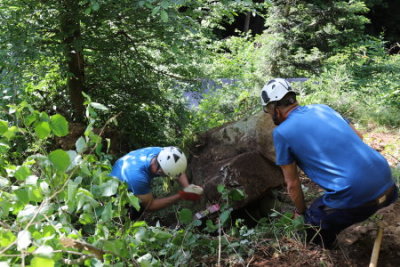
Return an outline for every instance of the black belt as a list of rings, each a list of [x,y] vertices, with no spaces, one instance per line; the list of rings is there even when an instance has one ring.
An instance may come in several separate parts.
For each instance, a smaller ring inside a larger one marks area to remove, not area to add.
[[[361,206],[361,207],[372,206],[376,206],[381,204],[384,203],[393,192],[395,188],[395,185],[385,191],[382,195],[377,198],[366,203],[362,205]]]

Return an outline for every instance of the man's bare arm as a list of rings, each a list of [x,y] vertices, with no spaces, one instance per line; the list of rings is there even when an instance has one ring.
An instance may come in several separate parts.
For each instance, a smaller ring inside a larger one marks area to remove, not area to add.
[[[295,162],[293,163],[288,165],[284,165],[280,166],[283,172],[285,181],[287,185],[287,190],[291,199],[294,203],[295,206],[298,213],[302,214],[305,212],[306,208],[305,202],[300,180],[297,169],[297,166]]]

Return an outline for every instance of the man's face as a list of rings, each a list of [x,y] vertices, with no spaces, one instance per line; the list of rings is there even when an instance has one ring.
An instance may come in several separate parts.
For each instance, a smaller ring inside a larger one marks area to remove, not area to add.
[[[271,103],[266,106],[263,107],[264,112],[270,115],[275,125],[279,125],[282,121],[280,119],[280,113],[278,109],[275,104]]]

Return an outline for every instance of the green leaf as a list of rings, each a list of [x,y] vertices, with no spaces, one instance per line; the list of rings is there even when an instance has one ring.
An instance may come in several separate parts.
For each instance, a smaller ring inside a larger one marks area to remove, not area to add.
[[[25,188],[21,189],[19,189],[14,191],[15,195],[17,196],[18,200],[24,204],[27,204],[29,201],[29,191]]]
[[[7,131],[8,129],[8,122],[3,120],[0,120],[0,135],[1,135]]]
[[[31,234],[30,232],[26,230],[23,230],[19,232],[17,238],[17,250],[20,251],[26,250],[32,242],[31,238]]]
[[[31,173],[30,169],[26,166],[19,166],[15,172],[14,175],[17,180],[21,180],[22,181],[26,180],[27,177],[31,175]]]
[[[220,194],[221,193],[225,190],[225,186],[221,184],[217,185],[217,190]]]
[[[100,7],[99,3],[97,2],[93,2],[91,8],[93,11],[98,11]]]
[[[10,231],[5,231],[2,229],[0,229],[0,247],[6,247],[12,243],[16,240],[16,236]]]
[[[220,217],[220,221],[221,225],[224,225],[225,223],[229,218],[231,213],[231,209],[229,209],[221,213]]]
[[[186,208],[183,208],[179,213],[179,221],[183,223],[184,224],[188,224],[192,222],[193,214],[191,210]]]
[[[9,140],[13,138],[18,130],[19,129],[15,126],[11,126],[7,131],[3,133],[3,136]]]
[[[112,207],[112,206],[111,202],[108,202],[104,208],[104,209],[101,215],[101,220],[102,218],[103,222],[107,222],[107,221],[111,220],[113,212]]]
[[[50,135],[51,131],[49,123],[45,121],[44,121],[37,123],[35,127],[35,131],[37,135],[40,139],[44,139],[46,138]]]
[[[243,200],[245,197],[244,192],[241,190],[237,189],[233,189],[229,194],[230,198],[235,201]]]
[[[61,115],[59,114],[57,114],[50,117],[50,125],[51,129],[56,136],[60,137],[65,136],[67,135],[69,131],[68,127],[68,123],[66,119]]]
[[[90,106],[91,106],[96,109],[106,111],[108,110],[108,108],[102,104],[94,102],[92,102],[91,104],[90,102]]]
[[[52,259],[40,257],[34,257],[31,262],[30,267],[53,267],[55,265],[55,261]]]
[[[81,136],[76,142],[75,144],[76,148],[76,151],[79,153],[83,153],[87,148],[87,144],[84,138],[84,137]]]
[[[169,16],[168,18],[168,14],[165,10],[161,10],[160,14],[161,16],[161,20],[164,22],[168,22]]]
[[[41,245],[43,246],[38,247],[33,254],[39,257],[47,258],[51,258],[53,257],[53,253],[54,249],[50,246],[46,245]]]
[[[102,184],[99,188],[100,188],[101,196],[103,196],[108,197],[116,194],[118,189],[119,182],[115,179],[112,179],[108,181],[107,182]]]
[[[140,207],[139,198],[134,195],[135,194],[129,193],[128,194],[128,199],[130,204],[138,211],[140,210]]]
[[[48,157],[56,169],[62,172],[64,172],[68,167],[71,163],[70,157],[69,157],[68,153],[63,150],[59,149],[56,150],[51,152]]]

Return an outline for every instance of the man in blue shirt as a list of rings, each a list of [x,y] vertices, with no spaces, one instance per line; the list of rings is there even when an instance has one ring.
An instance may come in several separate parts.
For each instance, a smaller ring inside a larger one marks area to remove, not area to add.
[[[187,160],[185,154],[179,149],[175,147],[148,147],[132,151],[116,161],[109,176],[113,176],[128,184],[128,190],[134,194],[139,198],[141,206],[141,211],[138,215],[144,210],[153,211],[167,207],[182,199],[187,200],[198,200],[202,193],[202,188],[194,185],[190,185],[186,174]],[[167,197],[155,199],[151,191],[151,180],[158,176],[165,176],[176,177],[184,189],[176,194]]]
[[[333,109],[325,105],[317,105],[300,106],[296,100],[296,96],[287,80],[277,78],[266,84],[261,92],[262,103],[264,111],[270,115],[277,126],[273,132],[273,137],[276,155],[276,164],[281,167],[289,195],[294,203],[296,216],[303,215],[306,223],[319,228],[317,234],[313,228],[308,230],[308,238],[314,242],[328,248],[332,247],[340,231],[355,223],[365,220],[381,208],[393,203],[398,197],[398,190],[391,176],[391,169],[383,156],[363,142],[361,134],[344,118]],[[297,170],[297,166],[301,168],[308,177],[325,190],[324,194],[313,202],[307,210],[299,177]]]

